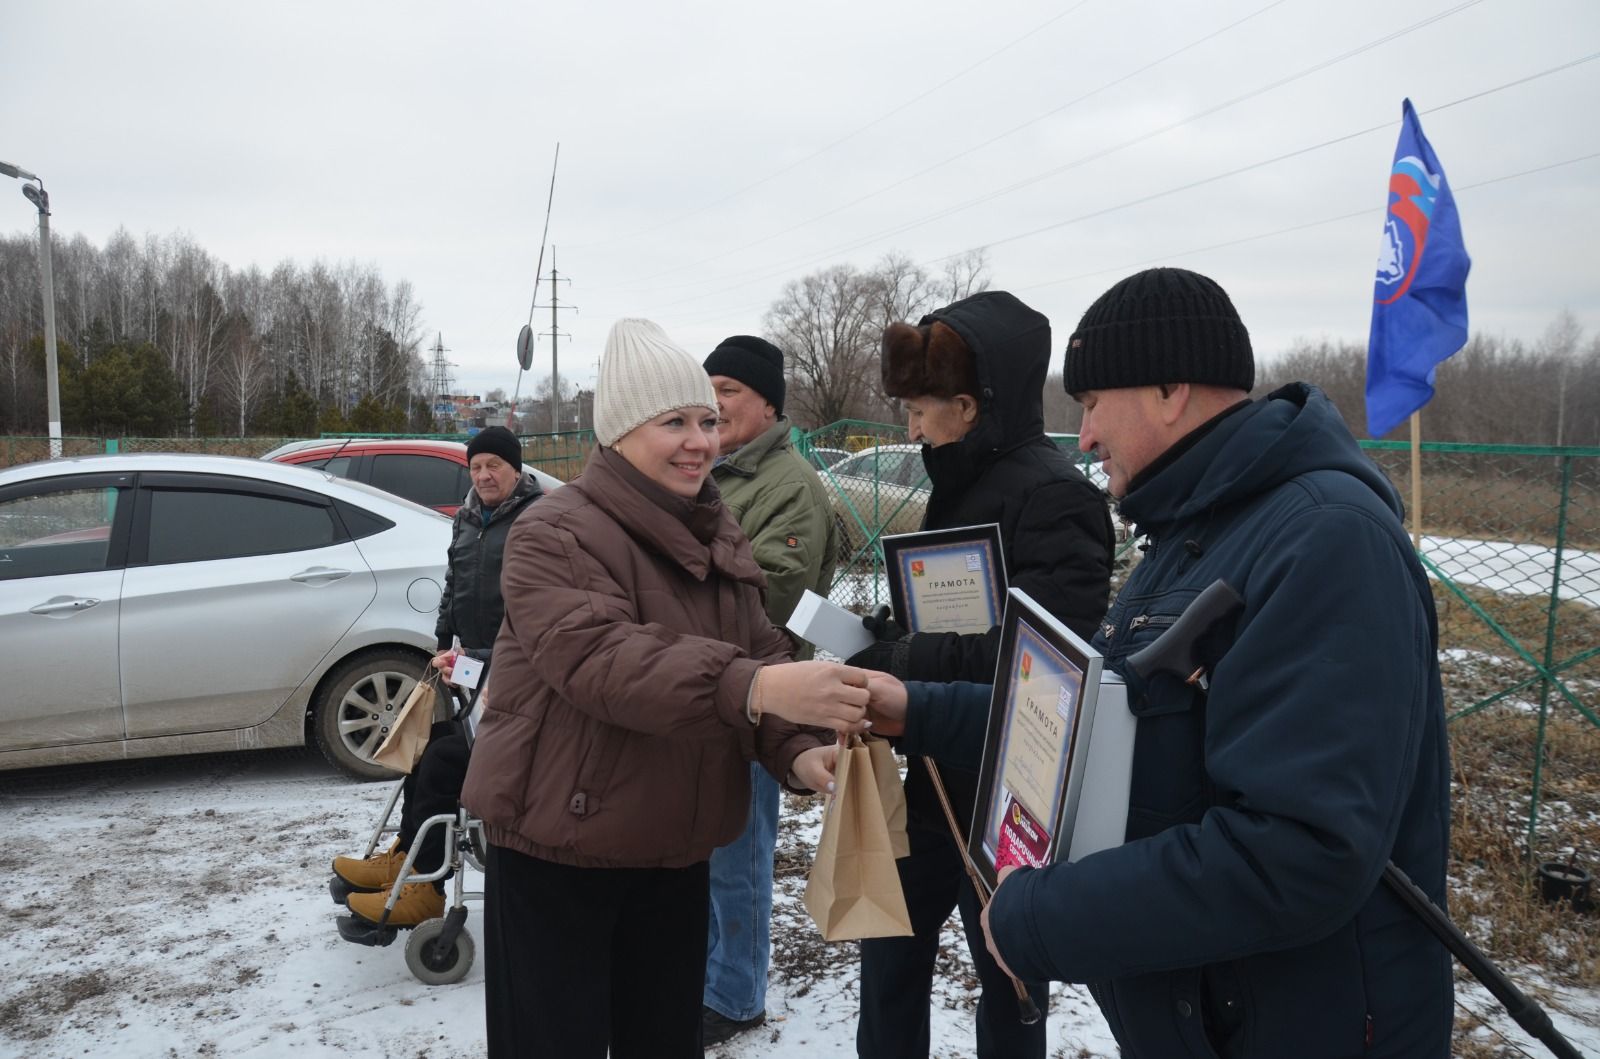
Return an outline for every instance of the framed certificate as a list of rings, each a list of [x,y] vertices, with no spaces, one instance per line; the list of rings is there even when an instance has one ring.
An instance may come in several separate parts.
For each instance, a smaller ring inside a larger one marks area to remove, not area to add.
[[[883,536],[882,540],[891,604],[901,625],[909,632],[983,633],[999,624],[1005,607],[1006,577],[999,527],[993,524]]]
[[[1008,593],[974,816],[968,838],[969,854],[992,889],[1000,869],[1010,865],[1038,868],[1063,858],[1074,847],[1072,829],[1078,815],[1103,664],[1102,656],[1017,588]],[[1125,815],[1126,784],[1120,794]]]

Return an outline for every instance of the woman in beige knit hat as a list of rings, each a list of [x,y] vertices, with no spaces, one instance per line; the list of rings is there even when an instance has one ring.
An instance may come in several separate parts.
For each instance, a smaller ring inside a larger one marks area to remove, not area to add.
[[[462,800],[483,821],[490,849],[486,880],[486,1009],[490,1057],[560,1056],[564,1059],[699,1056],[708,910],[708,857],[741,833],[750,799],[747,761],[756,760],[798,794],[829,789],[837,752],[835,732],[860,730],[867,698],[865,672],[827,662],[789,662],[790,641],[764,616],[762,575],[745,538],[708,477],[718,451],[716,399],[702,365],[648,320],[624,320],[609,335],[596,391],[596,448],[581,476],[528,510],[508,537],[502,579],[507,614],[497,642],[486,710]]]

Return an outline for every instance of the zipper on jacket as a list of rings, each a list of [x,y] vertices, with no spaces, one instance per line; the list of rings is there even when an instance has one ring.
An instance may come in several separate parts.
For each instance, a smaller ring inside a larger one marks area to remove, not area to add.
[[[1136,616],[1128,623],[1126,631],[1131,634],[1146,627],[1166,627],[1171,625],[1177,620],[1177,616],[1165,615],[1155,615],[1144,613]],[[1100,627],[1100,631],[1109,647],[1115,641],[1118,632],[1117,623],[1111,620],[1105,620]]]
[[[1135,617],[1130,623],[1128,629],[1130,633],[1146,627],[1166,627],[1172,625],[1177,620],[1176,616],[1142,614]]]

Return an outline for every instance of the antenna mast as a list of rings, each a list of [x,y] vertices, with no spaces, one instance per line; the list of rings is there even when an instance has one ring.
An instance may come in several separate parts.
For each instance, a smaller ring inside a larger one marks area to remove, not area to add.
[[[520,392],[520,381],[531,360],[533,335],[531,331],[534,312],[537,307],[537,289],[542,273],[542,264],[552,209],[560,146],[557,141],[554,157],[547,201],[547,210],[541,237],[541,243],[535,273],[534,292],[527,324],[523,328],[518,340],[519,371],[514,391],[512,406],[515,410]],[[552,287],[554,290],[554,278],[552,278]]]
[[[442,332],[439,332],[433,349],[432,372],[432,411],[436,421],[442,418],[448,418],[448,431],[453,432],[455,425],[454,420],[455,406],[449,398],[453,383],[450,371],[451,363],[444,357],[448,350],[442,345]]]

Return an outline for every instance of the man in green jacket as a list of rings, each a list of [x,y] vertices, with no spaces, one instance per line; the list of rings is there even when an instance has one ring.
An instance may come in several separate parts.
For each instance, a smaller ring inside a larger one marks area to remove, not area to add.
[[[806,589],[828,594],[839,543],[831,506],[817,472],[790,446],[790,421],[782,414],[785,392],[782,351],[762,338],[742,335],[725,339],[704,361],[718,402],[721,455],[712,472],[725,504],[751,541],[753,554],[767,578],[766,614],[781,629]],[[780,801],[779,787],[759,765],[751,765],[752,802],[746,830],[733,844],[717,849],[711,857],[711,916],[703,1015],[704,1043],[709,1046],[763,1023],[770,948],[770,924],[776,827]],[[795,658],[809,658],[809,645],[797,644]]]

